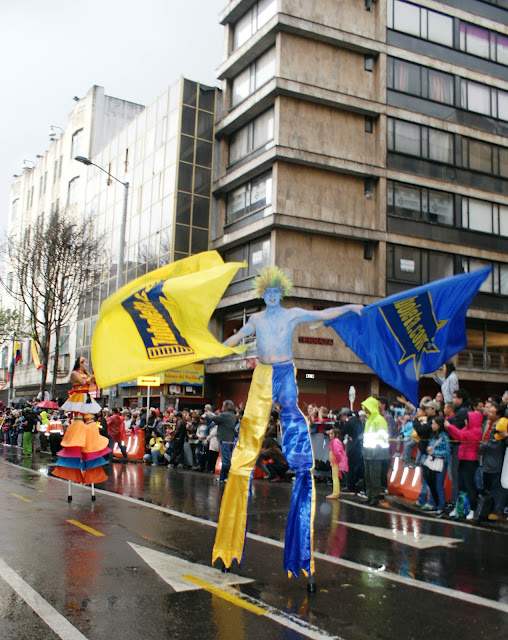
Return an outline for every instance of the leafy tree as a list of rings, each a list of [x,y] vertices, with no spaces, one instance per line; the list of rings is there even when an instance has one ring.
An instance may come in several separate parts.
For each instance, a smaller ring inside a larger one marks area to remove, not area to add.
[[[14,232],[7,239],[5,251],[9,269],[13,272],[14,278],[6,280],[2,278],[2,284],[11,296],[25,308],[31,334],[39,347],[42,367],[40,389],[43,395],[46,389],[51,345],[54,344],[51,393],[54,398],[57,378],[61,328],[74,319],[80,300],[99,282],[103,259],[103,240],[95,234],[92,219],[75,218],[68,210],[53,212],[47,221],[39,218],[38,222],[19,233]]]

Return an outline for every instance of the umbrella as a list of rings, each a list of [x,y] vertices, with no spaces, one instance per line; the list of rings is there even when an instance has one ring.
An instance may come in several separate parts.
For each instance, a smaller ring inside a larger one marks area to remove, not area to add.
[[[43,401],[38,403],[35,406],[42,408],[49,409],[59,409],[59,404],[53,401]]]
[[[27,403],[27,398],[21,397],[13,397],[15,398],[11,398],[10,403],[12,406],[21,405]]]

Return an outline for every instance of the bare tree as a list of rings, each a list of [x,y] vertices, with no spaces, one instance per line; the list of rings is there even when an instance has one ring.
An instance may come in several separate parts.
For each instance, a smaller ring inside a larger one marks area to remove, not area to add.
[[[96,236],[91,219],[77,218],[67,211],[55,211],[46,222],[42,220],[23,231],[21,235],[13,233],[6,241],[6,257],[15,278],[2,280],[2,284],[13,298],[24,305],[28,313],[28,322],[33,336],[40,349],[41,357],[41,393],[45,394],[52,338],[54,346],[54,360],[51,392],[54,397],[57,378],[61,328],[73,319],[81,298],[98,283],[102,271],[103,239]]]

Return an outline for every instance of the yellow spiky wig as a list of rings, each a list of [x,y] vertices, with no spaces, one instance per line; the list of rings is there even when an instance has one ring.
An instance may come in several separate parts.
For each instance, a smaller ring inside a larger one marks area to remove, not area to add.
[[[282,269],[276,266],[267,266],[260,270],[253,282],[253,288],[258,297],[263,298],[266,288],[279,288],[281,293],[281,298],[285,297],[291,294],[293,288],[293,284],[290,279],[286,275]]]

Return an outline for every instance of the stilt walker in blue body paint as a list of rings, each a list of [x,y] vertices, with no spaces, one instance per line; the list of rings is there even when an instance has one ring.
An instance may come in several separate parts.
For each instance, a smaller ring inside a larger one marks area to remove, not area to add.
[[[259,363],[255,369],[241,426],[239,438],[233,453],[232,463],[222,500],[218,526],[211,562],[221,559],[227,569],[234,560],[241,564],[245,540],[248,503],[250,495],[253,469],[261,448],[273,402],[279,404],[282,435],[282,450],[290,468],[295,471],[295,479],[285,538],[284,567],[289,576],[298,576],[301,569],[309,578],[309,589],[313,590],[314,561],[313,556],[313,523],[315,504],[313,473],[314,464],[308,425],[297,404],[298,394],[291,344],[295,327],[305,322],[330,320],[351,311],[361,314],[361,305],[347,305],[318,311],[295,308],[286,309],[280,306],[281,298],[291,293],[292,284],[279,267],[265,267],[254,281],[255,292],[265,301],[266,309],[252,315],[244,327],[223,344],[234,347],[245,337],[256,333]]]

